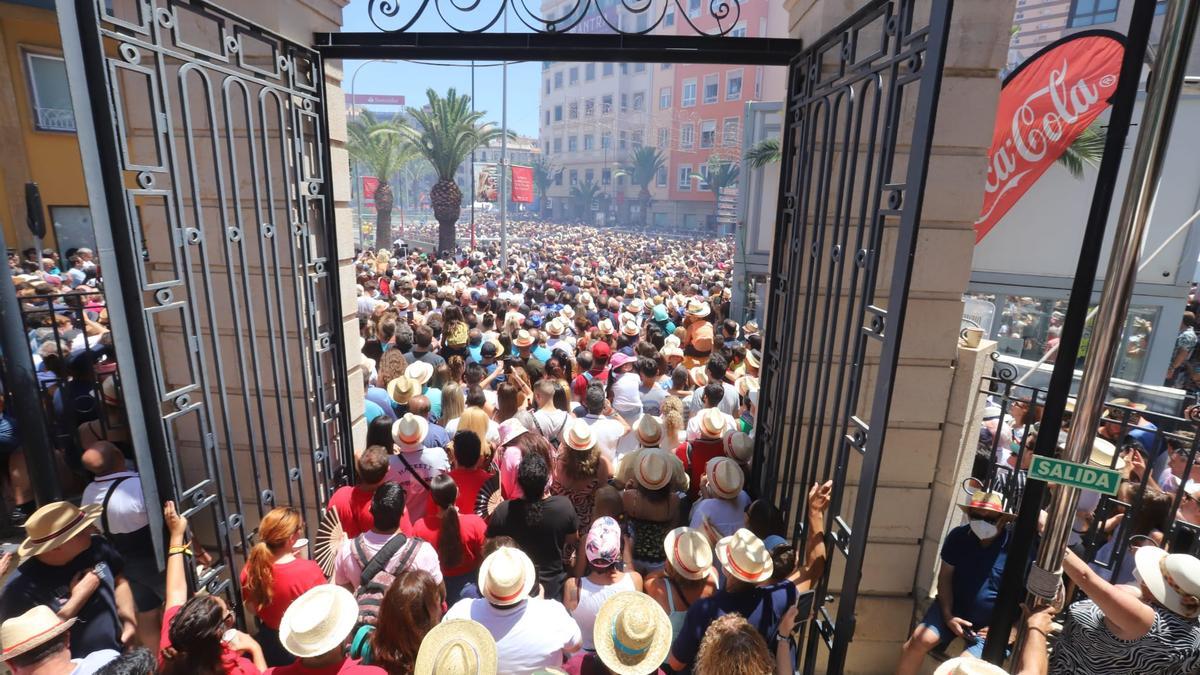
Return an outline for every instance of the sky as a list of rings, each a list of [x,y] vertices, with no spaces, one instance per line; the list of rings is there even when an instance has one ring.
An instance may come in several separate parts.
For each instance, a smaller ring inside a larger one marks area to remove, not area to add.
[[[441,95],[453,86],[461,94],[471,94],[471,62],[440,62],[448,65],[424,65],[407,62],[365,64],[365,61],[344,60],[345,79],[343,85],[346,94],[351,93],[352,79],[356,95],[375,94],[404,95],[406,105],[419,106],[426,101],[426,90],[431,87]],[[508,68],[508,127],[520,135],[537,137],[541,62],[512,63]],[[501,69],[498,62],[478,62],[475,71],[475,108],[488,111],[484,120],[500,124],[502,104]],[[368,16],[369,0],[352,0],[343,11],[343,31],[366,32],[380,32]],[[410,31],[443,32],[447,30],[431,4]],[[510,16],[510,32],[518,32],[517,27],[526,28]],[[378,111],[397,110],[396,106],[378,106]],[[354,79],[360,66],[362,72]]]

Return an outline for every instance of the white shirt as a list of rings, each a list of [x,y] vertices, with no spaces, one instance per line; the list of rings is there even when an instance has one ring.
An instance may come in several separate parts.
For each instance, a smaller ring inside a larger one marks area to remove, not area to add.
[[[109,649],[103,649],[91,653],[80,659],[72,659],[71,661],[76,667],[71,671],[71,675],[91,675],[102,669],[121,655],[117,651]]]
[[[628,372],[621,375],[613,385],[613,408],[619,413],[625,415],[641,413],[642,407],[640,388],[640,378],[638,374],[632,372]]]
[[[615,462],[617,456],[617,444],[626,433],[624,425],[614,419],[603,417],[594,417],[588,414],[584,419],[591,427],[592,432],[597,440],[597,445],[601,451],[611,462]]]
[[[687,440],[691,441],[699,439],[701,436],[700,428],[701,428],[701,415],[694,415],[687,421]],[[726,413],[722,412],[722,416],[726,418],[726,434],[737,430],[736,421],[733,417]]]
[[[358,588],[363,567],[356,552],[354,539],[348,539],[343,542],[336,555],[334,573],[331,581],[336,584]],[[408,569],[422,570],[428,572],[436,583],[441,583],[443,578],[437,553],[429,542],[421,542],[412,557]],[[363,542],[363,550],[369,560],[394,536],[368,531],[361,535]],[[397,551],[396,556],[402,555],[404,550],[403,546]],[[387,568],[391,569],[390,562]]]
[[[397,482],[404,488],[406,495],[406,510],[412,523],[424,517],[429,503],[428,491],[405,465],[399,456],[394,455],[389,458],[389,469],[384,480]],[[433,478],[450,470],[450,464],[445,450],[441,448],[424,448],[402,454],[414,471],[418,472],[427,484]]]
[[[139,477],[135,471],[123,471],[99,477],[85,488],[81,500],[81,505],[102,505],[106,496],[114,483],[119,479],[123,478],[109,502],[107,519],[110,530],[109,534],[123,534],[137,531],[149,525],[148,514]],[[104,519],[97,520],[97,527],[102,528]]]
[[[705,516],[722,537],[731,535],[739,529],[745,526],[745,509],[749,504],[749,496],[743,491],[733,500],[714,498],[706,498],[697,502],[692,509],[690,527],[704,532],[703,523]]]
[[[511,608],[498,608],[482,599],[463,599],[453,605],[446,613],[443,620],[470,619],[481,623],[495,637],[499,674],[526,674],[545,668],[562,668],[563,650],[581,645],[582,636],[578,625],[561,603],[551,600],[531,598]]]
[[[553,352],[556,348],[563,351],[570,357],[573,357],[574,353],[574,345],[572,340],[552,337],[548,339],[546,345],[549,350]]]

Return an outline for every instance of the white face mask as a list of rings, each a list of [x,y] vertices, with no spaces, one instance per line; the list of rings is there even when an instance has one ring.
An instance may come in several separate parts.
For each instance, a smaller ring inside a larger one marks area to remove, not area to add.
[[[986,540],[995,537],[998,532],[998,528],[996,524],[979,519],[972,519],[968,522],[972,531],[980,540]]]

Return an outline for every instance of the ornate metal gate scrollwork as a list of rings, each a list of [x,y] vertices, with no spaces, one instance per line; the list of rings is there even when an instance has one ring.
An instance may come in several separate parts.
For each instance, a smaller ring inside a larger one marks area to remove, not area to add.
[[[896,370],[920,215],[949,21],[950,0],[875,0],[807,48],[791,64],[782,160],[781,195],[773,253],[759,423],[756,476],[762,495],[773,499],[787,514],[794,538],[799,540],[806,517],[805,495],[809,484],[830,479],[835,482],[826,539],[828,562],[817,592],[819,610],[808,637],[802,672],[815,672],[820,643],[829,648],[827,672],[841,673],[854,631],[854,616]],[[838,554],[844,557],[844,573],[840,581],[831,578]],[[826,603],[826,593],[838,595],[836,621]],[[848,478],[856,498],[847,497]],[[918,17],[916,7],[930,8]]]
[[[367,13],[372,23],[381,31],[402,33],[410,30],[432,2],[434,10],[449,28],[462,33],[476,33],[486,31],[495,26],[507,11],[514,15],[530,30],[539,33],[568,33],[586,19],[598,17],[604,24],[597,24],[594,29],[606,26],[613,33],[633,35],[649,34],[662,24],[670,8],[674,6],[676,16],[687,23],[697,35],[720,36],[726,35],[735,28],[740,17],[740,0],[701,0],[701,14],[715,21],[715,28],[702,28],[694,21],[686,0],[569,0],[548,13],[543,13],[541,0],[422,0],[418,1],[392,0],[370,0]],[[641,28],[632,30],[619,20],[622,15],[632,17],[647,17]]]
[[[138,468],[154,472],[162,494],[172,496],[190,517],[198,540],[217,560],[197,582],[240,607],[240,590],[231,564],[250,550],[253,532],[264,512],[277,505],[290,505],[305,512],[310,525],[332,486],[334,468],[350,459],[348,424],[341,402],[346,392],[346,363],[342,349],[321,59],[316,52],[285,40],[201,0],[81,0],[80,16],[115,240],[122,266],[105,274],[121,275],[130,316],[131,339],[143,384],[143,407],[157,466]]]

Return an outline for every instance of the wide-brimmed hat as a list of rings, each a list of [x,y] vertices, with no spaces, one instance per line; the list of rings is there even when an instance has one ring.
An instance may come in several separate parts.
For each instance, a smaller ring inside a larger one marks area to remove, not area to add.
[[[427,420],[411,413],[407,413],[392,424],[392,438],[402,451],[414,450],[421,447],[428,433],[429,427]]]
[[[1160,548],[1149,546],[1143,546],[1134,553],[1135,575],[1146,587],[1157,602],[1175,614],[1190,619],[1200,616],[1200,559],[1188,554],[1178,553],[1170,553]]]
[[[709,408],[701,411],[700,415],[699,430],[702,437],[717,439],[722,438],[730,430],[729,425],[729,421],[725,414],[718,408]]]
[[[592,432],[591,426],[581,419],[576,419],[567,424],[567,428],[562,435],[562,443],[572,450],[580,452],[588,452],[595,447],[597,440],[595,436]]]
[[[760,387],[760,383],[757,377],[749,375],[744,375],[735,381],[735,387],[741,397],[748,397],[751,392],[757,392]]]
[[[664,348],[680,348],[682,345],[682,340],[677,336],[673,334],[664,337]]]
[[[1097,437],[1093,440],[1092,450],[1088,459],[1088,463],[1094,466],[1109,468],[1113,468],[1119,471],[1125,467],[1125,460],[1117,455],[1116,446],[1111,442],[1103,438]]]
[[[773,563],[770,553],[761,540],[748,529],[740,528],[733,534],[719,540],[715,547],[716,556],[727,574],[744,582],[756,584],[770,579],[773,573]]]
[[[1115,407],[1128,408],[1137,411],[1143,411],[1148,409],[1147,404],[1134,402],[1130,398],[1121,397],[1110,400],[1106,405],[1110,407]]]
[[[434,372],[434,367],[429,363],[422,361],[416,361],[406,367],[405,376],[415,381],[420,385],[423,386],[429,382]]]
[[[657,490],[665,487],[670,484],[673,476],[672,469],[666,458],[662,454],[653,452],[642,452],[639,457],[637,466],[634,473],[636,481],[642,486],[650,490]]]
[[[756,369],[761,367],[761,354],[756,350],[751,350],[746,353],[746,363],[751,367]]]
[[[979,490],[974,492],[967,503],[957,505],[965,512],[972,510],[988,511],[1004,515],[1012,515],[1005,509],[1005,500],[1003,494],[997,491],[989,491]]]
[[[661,441],[663,431],[661,423],[652,415],[644,414],[634,423],[634,431],[639,444],[644,447],[657,447]]]
[[[402,310],[406,310],[410,307],[410,303],[408,299],[402,296],[396,296],[393,302],[393,306],[397,309]]]
[[[710,379],[705,365],[699,365],[689,369],[689,376],[693,383],[697,387],[703,387],[707,385]]]
[[[530,558],[520,550],[506,545],[491,553],[482,563],[478,575],[478,582],[481,595],[492,604],[499,606],[507,606],[515,604],[528,597],[536,580],[536,571]]]
[[[637,337],[641,331],[640,326],[634,321],[624,321],[621,326],[621,331],[623,335],[630,337]]]
[[[682,577],[692,580],[697,580],[706,577],[713,564],[713,554],[712,547],[707,537],[699,530],[688,527],[679,527],[669,531],[664,540],[664,549],[669,564]]]
[[[640,298],[634,298],[629,304],[629,308],[632,313],[637,314],[643,311],[644,307],[644,301]]]
[[[610,361],[610,366],[614,371],[628,364],[636,361],[636,358],[629,355],[621,351],[617,351],[612,357]]]
[[[358,605],[351,591],[334,584],[321,584],[310,589],[293,601],[284,612],[279,628],[279,641],[288,652],[299,658],[310,658],[323,655],[341,647],[356,625],[358,617]]]
[[[716,497],[723,499],[732,499],[737,497],[741,492],[744,482],[744,474],[740,466],[734,460],[727,457],[716,457],[709,460],[706,470],[710,492]]]
[[[596,617],[593,630],[594,645],[599,658],[610,671],[619,675],[643,675],[655,671],[667,658],[671,643],[672,629],[669,618],[658,602],[646,594],[635,591],[625,591],[609,597],[601,607]]]
[[[520,421],[515,418],[510,418],[499,425],[498,433],[499,447],[507,446],[512,440],[528,431],[527,427]]]
[[[611,335],[615,330],[612,321],[606,318],[607,319],[601,319],[597,324],[597,332],[602,335]]]
[[[606,568],[620,561],[622,550],[622,531],[616,520],[608,516],[603,516],[593,521],[588,531],[584,548],[585,554],[589,563],[598,568]]]
[[[753,449],[754,439],[747,433],[740,431],[735,431],[725,436],[724,441],[725,454],[730,458],[739,463],[745,464],[750,462],[753,457]]]
[[[77,622],[76,618],[61,620],[49,606],[37,605],[20,615],[4,620],[0,627],[0,662],[6,661],[38,647],[58,637],[70,629]]]
[[[675,346],[667,345],[660,351],[665,360],[674,357],[681,359],[683,359],[685,355],[681,348]]]
[[[559,312],[560,315],[568,320],[573,320],[575,316],[575,310],[568,305],[563,307]]]
[[[752,320],[743,325],[743,333],[746,337],[757,334],[759,330],[759,326],[757,322]]]
[[[389,396],[396,404],[403,405],[407,405],[413,396],[421,395],[422,385],[412,378],[405,376],[400,376],[387,383],[387,389]]]
[[[709,303],[698,298],[691,298],[688,302],[685,310],[688,316],[703,317],[708,316],[711,311]]]
[[[534,339],[530,333],[526,330],[520,329],[513,341],[513,344],[518,347],[529,347],[533,345]]]
[[[59,501],[47,504],[36,510],[27,520],[25,526],[27,536],[16,553],[22,559],[56,549],[64,543],[87,530],[100,517],[102,509],[99,504],[80,508],[68,502]]]
[[[498,672],[497,643],[485,626],[473,620],[461,619],[444,621],[429,631],[421,642],[414,666],[414,675],[473,675]]]
[[[934,670],[934,675],[1008,675],[1004,669],[981,659],[970,656],[960,656],[945,661]]]
[[[548,322],[545,327],[546,331],[550,336],[555,337],[561,336],[565,329],[560,319],[556,318]]]

